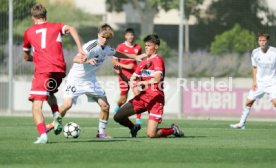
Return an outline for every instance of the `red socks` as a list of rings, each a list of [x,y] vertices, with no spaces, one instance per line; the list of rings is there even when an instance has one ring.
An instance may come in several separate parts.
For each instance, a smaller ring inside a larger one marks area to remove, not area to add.
[[[40,135],[46,133],[46,128],[45,123],[40,123],[36,126],[38,131]]]
[[[136,119],[141,119],[141,112],[140,114],[136,114]]]
[[[161,137],[166,137],[174,133],[174,129],[172,128],[160,128],[161,133],[162,133]]]

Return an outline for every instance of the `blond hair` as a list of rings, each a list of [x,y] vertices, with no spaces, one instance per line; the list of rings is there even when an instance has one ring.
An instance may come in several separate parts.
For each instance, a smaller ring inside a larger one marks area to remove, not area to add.
[[[115,35],[114,34],[112,27],[108,24],[104,24],[100,26],[99,29],[99,33],[103,35],[104,38],[111,38]]]

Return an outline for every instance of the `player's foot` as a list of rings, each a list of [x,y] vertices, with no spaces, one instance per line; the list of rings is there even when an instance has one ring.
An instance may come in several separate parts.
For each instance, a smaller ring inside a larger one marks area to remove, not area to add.
[[[130,130],[131,136],[132,137],[136,137],[138,132],[141,128],[141,127],[139,124],[135,124],[133,128]]]
[[[54,113],[54,122],[53,120],[54,128],[54,133],[57,135],[61,133],[62,129],[62,118],[59,112],[55,112],[57,113]]]
[[[96,138],[107,139],[111,139],[112,137],[105,133],[101,134],[98,133],[96,136]]]
[[[114,113],[117,113],[119,111],[120,107],[118,106],[116,106],[114,110]]]
[[[142,125],[142,120],[137,118],[136,120],[136,124]]]
[[[50,123],[46,125],[46,133],[47,133],[54,129],[54,124],[52,123]]]
[[[49,141],[48,140],[47,134],[43,134],[39,137],[38,137],[36,141],[32,143],[37,144],[45,144]]]
[[[236,124],[230,124],[230,128],[239,129],[245,129],[245,125],[243,124],[238,123]]]
[[[184,135],[183,131],[180,130],[179,126],[174,123],[171,125],[172,126],[170,127],[174,129],[174,133],[173,133],[175,137],[184,137]]]

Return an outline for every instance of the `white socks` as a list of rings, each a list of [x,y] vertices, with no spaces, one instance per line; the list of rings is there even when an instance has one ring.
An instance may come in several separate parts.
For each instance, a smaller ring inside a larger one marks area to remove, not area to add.
[[[99,123],[99,130],[98,128],[99,134],[103,134],[105,129],[106,129],[106,128],[108,121],[104,120],[101,120],[100,118]]]
[[[243,107],[245,108],[243,109],[239,124],[242,125],[244,125],[245,124],[250,112],[251,108],[252,107],[245,106],[247,107]]]

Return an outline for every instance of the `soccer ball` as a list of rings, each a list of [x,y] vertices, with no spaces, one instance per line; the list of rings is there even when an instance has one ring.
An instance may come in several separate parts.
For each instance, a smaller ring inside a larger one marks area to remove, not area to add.
[[[65,124],[63,131],[64,131],[64,136],[67,138],[78,138],[80,134],[80,126],[77,124],[73,122],[68,122],[70,123]]]

